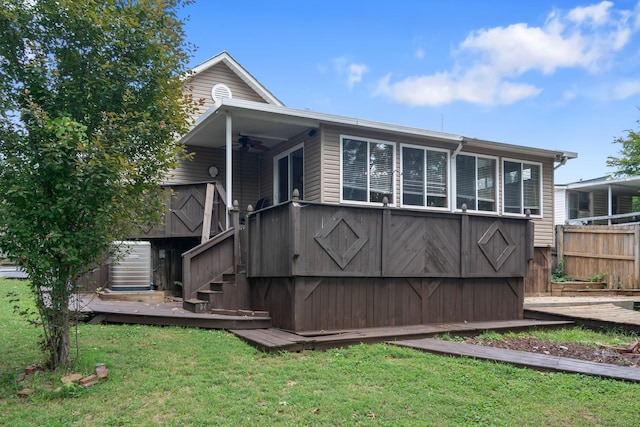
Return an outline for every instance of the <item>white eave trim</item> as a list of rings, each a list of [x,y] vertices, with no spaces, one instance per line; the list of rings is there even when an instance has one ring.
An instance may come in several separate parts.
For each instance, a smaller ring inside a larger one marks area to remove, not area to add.
[[[298,123],[302,125],[311,127],[325,124],[358,127],[375,130],[428,138],[465,144],[464,148],[475,147],[494,150],[503,150],[509,152],[512,157],[514,152],[545,158],[552,158],[558,162],[564,157],[572,159],[577,157],[577,153],[543,149],[469,138],[459,135],[423,129],[361,119],[297,109],[282,106],[232,98],[224,98],[218,106],[212,107],[197,119],[191,131],[181,139],[184,144],[193,134],[197,133],[199,126],[214,119],[218,111],[229,111],[236,115],[266,114],[276,116],[285,123]]]
[[[516,152],[530,155],[548,158],[553,157],[555,162],[560,162],[564,159],[574,159],[578,157],[578,154],[574,152],[570,152],[555,150],[542,149],[526,146],[502,143],[493,141],[482,140],[471,138],[465,138],[468,147],[477,147],[488,148],[496,150],[502,150],[507,151],[510,153]]]
[[[223,99],[219,109],[227,108],[231,111],[238,110],[238,114],[243,111],[250,112],[271,114],[281,116],[285,122],[289,118],[294,120],[301,119],[317,124],[323,123],[335,125],[354,126],[377,130],[408,134],[433,138],[443,140],[459,142],[464,138],[458,135],[433,131],[429,130],[367,120],[297,109],[281,106],[279,106],[238,99]],[[202,118],[197,121],[196,125],[206,120],[206,117],[214,113],[213,111],[207,111]]]

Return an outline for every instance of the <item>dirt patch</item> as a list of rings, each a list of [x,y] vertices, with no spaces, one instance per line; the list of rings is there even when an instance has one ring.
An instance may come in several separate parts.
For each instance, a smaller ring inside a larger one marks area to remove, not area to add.
[[[524,351],[555,356],[559,356],[588,361],[640,368],[640,353],[624,352],[631,348],[607,346],[604,345],[592,346],[573,343],[559,343],[547,340],[542,340],[532,337],[505,338],[501,340],[494,340],[475,338],[469,339],[465,341],[467,343],[520,351]]]

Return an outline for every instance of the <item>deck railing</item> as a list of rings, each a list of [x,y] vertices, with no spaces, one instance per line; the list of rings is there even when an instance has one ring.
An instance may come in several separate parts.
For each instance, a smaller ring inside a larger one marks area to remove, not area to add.
[[[525,218],[502,218],[464,213],[413,211],[401,209],[327,205],[303,202],[290,202],[259,211],[249,216],[247,223],[248,277],[284,277],[301,276],[336,277],[524,277],[527,273],[528,262],[533,256],[533,223]]]
[[[567,220],[568,225],[631,225],[640,224],[640,212],[633,212],[631,213],[621,214],[589,217],[578,218]]]
[[[162,222],[137,236],[130,236],[138,238],[198,237],[204,241],[227,229],[227,218],[226,195],[224,188],[217,182],[202,182],[202,183],[170,185],[164,187],[165,199],[165,210]]]

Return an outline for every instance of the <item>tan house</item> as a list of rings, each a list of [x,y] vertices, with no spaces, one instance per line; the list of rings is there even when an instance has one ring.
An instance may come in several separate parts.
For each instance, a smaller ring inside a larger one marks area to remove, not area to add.
[[[452,134],[286,107],[225,51],[196,67],[187,83],[195,96],[205,101],[192,130],[181,138],[194,158],[181,164],[165,181],[175,194],[169,198],[165,223],[142,236],[153,243],[155,279],[166,287],[175,280],[184,282],[185,305],[194,310],[268,310],[276,326],[294,330],[392,325],[461,320],[496,320],[522,317],[522,300],[525,292],[539,292],[547,286],[550,269],[550,251],[553,244],[554,192],[554,166],[576,157],[575,153],[534,148],[476,139]]]

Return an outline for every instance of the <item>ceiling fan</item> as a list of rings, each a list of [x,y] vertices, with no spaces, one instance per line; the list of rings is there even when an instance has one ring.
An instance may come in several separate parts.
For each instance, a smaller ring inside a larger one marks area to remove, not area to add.
[[[239,151],[243,152],[247,152],[251,149],[262,151],[269,151],[270,149],[269,147],[265,146],[263,142],[258,140],[253,139],[248,136],[240,134],[237,142],[236,143],[239,147]]]

